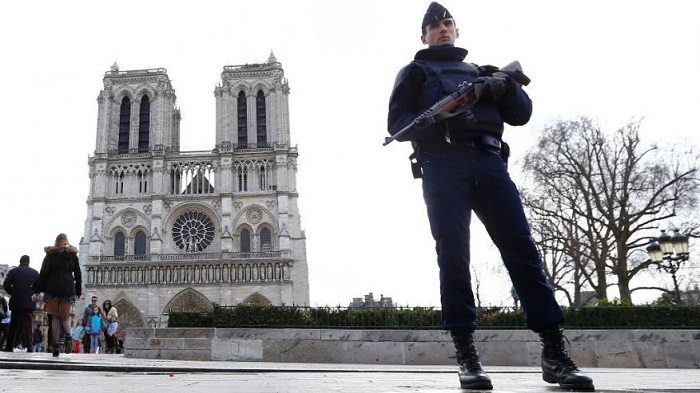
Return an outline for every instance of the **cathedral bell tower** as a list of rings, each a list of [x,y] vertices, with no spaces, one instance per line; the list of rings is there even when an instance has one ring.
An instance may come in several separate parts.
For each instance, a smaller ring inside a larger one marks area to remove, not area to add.
[[[224,66],[219,85],[215,87],[216,123],[215,148],[205,151],[180,151],[180,112],[167,71],[163,68],[121,71],[115,63],[103,78],[104,86],[98,97],[98,116],[95,154],[89,158],[90,187],[84,236],[79,248],[86,298],[97,295],[100,300],[111,299],[124,326],[152,326],[164,323],[169,309],[208,309],[214,304],[235,305],[240,303],[309,305],[309,295],[305,240],[298,209],[296,183],[298,148],[290,146],[288,100],[289,88],[280,64],[272,54],[266,63]]]

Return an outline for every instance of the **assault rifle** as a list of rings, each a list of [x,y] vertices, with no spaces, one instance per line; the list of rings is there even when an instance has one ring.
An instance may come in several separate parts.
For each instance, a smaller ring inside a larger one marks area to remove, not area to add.
[[[411,129],[416,128],[425,127],[435,123],[452,117],[459,113],[453,112],[460,108],[468,108],[474,105],[478,100],[478,83],[470,83],[462,82],[457,91],[444,97],[402,129],[390,137],[386,137],[383,146],[387,145]],[[490,74],[491,77],[502,78],[508,77],[517,83],[526,86],[530,83],[530,79],[524,74],[518,61],[514,61]]]

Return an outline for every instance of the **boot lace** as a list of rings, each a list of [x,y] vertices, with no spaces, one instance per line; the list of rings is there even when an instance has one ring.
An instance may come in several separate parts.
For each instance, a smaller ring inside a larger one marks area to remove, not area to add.
[[[470,372],[478,372],[483,370],[479,362],[478,352],[471,337],[462,337],[458,336],[453,338],[455,343],[457,360],[458,364]]]
[[[543,343],[545,352],[547,357],[556,359],[564,366],[573,370],[578,370],[578,369],[575,363],[568,353],[565,346],[565,342],[571,345],[567,337],[562,334],[560,330],[555,332],[543,334]]]

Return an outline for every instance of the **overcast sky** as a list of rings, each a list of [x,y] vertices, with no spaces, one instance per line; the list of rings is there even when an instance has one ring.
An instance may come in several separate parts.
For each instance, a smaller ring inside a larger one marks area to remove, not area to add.
[[[121,70],[166,67],[182,111],[181,150],[212,149],[215,143],[215,88],[224,65],[265,62],[273,50],[290,83],[291,142],[299,147],[298,187],[302,225],[306,232],[312,305],[343,305],[369,292],[391,296],[400,305],[440,306],[437,268],[419,181],[412,179],[407,158],[411,148],[404,142],[381,147],[385,135],[387,103],[396,73],[420,48],[420,23],[429,1],[403,0],[314,1],[310,0],[205,1],[187,2],[127,0],[113,2],[91,1],[2,2],[0,10],[0,131],[4,141],[0,162],[4,174],[0,196],[6,220],[0,231],[5,244],[0,263],[15,266],[23,254],[31,255],[31,267],[40,268],[44,247],[63,231],[76,246],[82,235],[89,186],[87,158],[94,153],[98,95],[104,74],[116,60]],[[511,166],[515,183],[519,184],[519,160],[530,147],[538,131],[555,120],[589,115],[610,132],[631,120],[643,118],[642,131],[645,141],[663,143],[668,138],[700,144],[697,116],[700,103],[700,12],[691,1],[504,1],[494,2],[442,1],[455,18],[461,35],[456,44],[469,50],[468,62],[502,66],[517,58],[532,81],[527,90],[534,102],[534,115],[527,126],[506,129],[505,139],[511,144],[514,156]],[[478,222],[474,220],[473,259],[482,275],[482,302],[509,305],[509,282],[503,273],[490,272],[500,265],[500,258]]]

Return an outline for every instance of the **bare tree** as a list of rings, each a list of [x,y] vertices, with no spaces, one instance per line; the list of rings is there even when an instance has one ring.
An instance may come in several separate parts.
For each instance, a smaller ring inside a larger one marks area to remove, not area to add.
[[[691,150],[683,152],[665,152],[654,145],[642,146],[638,130],[641,122],[632,122],[609,136],[589,119],[584,117],[576,120],[560,121],[542,130],[535,148],[526,154],[523,169],[533,182],[532,188],[523,192],[523,202],[532,215],[533,233],[546,260],[550,280],[556,288],[567,282],[573,289],[573,293],[566,289],[567,297],[576,303],[582,287],[591,286],[599,299],[607,299],[607,288],[612,285],[618,285],[621,302],[631,303],[632,289],[629,282],[637,275],[650,267],[652,261],[628,258],[631,252],[647,244],[661,223],[682,211],[692,210],[697,204],[697,193],[700,183],[698,176],[698,156]]]

